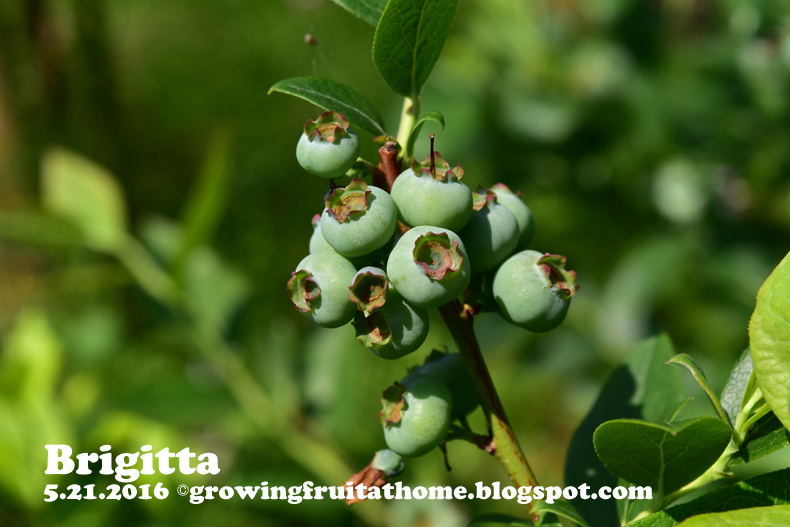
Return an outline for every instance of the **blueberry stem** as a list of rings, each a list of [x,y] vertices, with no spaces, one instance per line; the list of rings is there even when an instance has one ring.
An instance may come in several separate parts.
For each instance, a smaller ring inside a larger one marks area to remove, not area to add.
[[[431,175],[435,175],[435,155],[434,146],[435,134],[429,134],[430,144],[430,159],[431,157],[430,171]]]
[[[484,359],[474,331],[471,311],[463,309],[456,299],[438,308],[459,350],[461,357],[469,375],[483,411],[493,440],[489,450],[498,460],[517,487],[529,486],[534,488],[537,484],[537,480],[512,430]],[[532,501],[528,506],[533,519],[537,522],[539,518],[538,512],[541,502]]]

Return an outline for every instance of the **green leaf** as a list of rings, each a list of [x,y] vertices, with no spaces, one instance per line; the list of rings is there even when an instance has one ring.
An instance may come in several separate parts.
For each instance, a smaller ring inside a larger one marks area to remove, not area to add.
[[[374,38],[373,51],[373,61],[385,81],[397,94],[414,99],[420,96],[422,89],[439,57],[450,31],[457,7],[457,0],[389,0],[378,24]]]
[[[297,77],[284,80],[278,82],[269,89],[268,94],[279,92],[295,96],[308,101],[325,110],[341,112],[351,124],[372,134],[377,135],[385,134],[385,126],[379,113],[371,103],[356,91],[345,85],[332,80],[316,77]]]
[[[467,527],[503,527],[507,526],[518,527],[533,527],[534,523],[530,520],[526,520],[506,515],[494,513],[487,513],[479,516],[471,520]]]
[[[44,156],[42,163],[42,199],[44,208],[49,212],[67,220],[82,232],[87,246],[99,250],[113,250],[122,244],[126,238],[126,210],[121,189],[115,179],[106,169],[75,153],[61,148],[56,148],[48,151]]]
[[[355,16],[369,23],[375,28],[387,4],[387,0],[332,0]]]
[[[650,486],[660,495],[667,495],[679,489],[697,478],[716,462],[730,442],[731,430],[729,426],[716,417],[702,417],[673,423],[657,423],[628,419],[609,421],[599,426],[594,435],[594,444],[598,456],[611,471],[630,482]]]
[[[787,430],[772,412],[758,421],[752,428],[747,436],[745,442],[730,463],[730,467],[751,462],[777,451],[790,446],[790,431]]]
[[[787,527],[790,523],[790,505],[762,507],[695,516],[682,523],[681,527]]]
[[[441,124],[443,131],[445,128],[445,118],[440,112],[434,111],[430,111],[422,114],[417,118],[408,138],[406,152],[413,153],[415,143],[419,136],[423,125],[426,121],[433,121]],[[411,160],[405,160],[408,162]]]
[[[753,376],[754,365],[748,347],[742,354],[731,372],[721,396],[721,404],[732,422],[735,422],[743,403],[751,397],[754,387],[754,374]]]
[[[682,366],[687,368],[692,374],[695,379],[707,394],[710,401],[714,407],[722,421],[730,425],[729,417],[722,407],[716,394],[710,386],[704,373],[694,358],[687,354],[683,353],[676,356],[666,362],[669,364]]]
[[[629,527],[673,527],[682,521],[695,515],[756,507],[786,504],[790,503],[790,468],[779,471],[762,475],[732,484],[720,487],[713,491],[687,503],[669,508],[641,519],[629,525]]]
[[[583,527],[589,527],[589,525],[586,521],[571,503],[567,501],[562,500],[560,501],[556,501],[552,504],[549,504],[543,501],[536,504],[535,509],[536,512],[549,512],[566,518]]]
[[[176,269],[181,270],[190,252],[197,247],[209,243],[219,223],[226,206],[231,179],[230,159],[231,141],[230,135],[226,130],[216,132],[210,143],[202,169],[195,187],[190,193],[183,212],[182,223],[183,229],[181,243],[176,260]]]
[[[32,244],[50,245],[72,247],[82,247],[85,243],[85,238],[81,230],[66,219],[44,214],[40,212],[31,210],[24,210],[20,211],[0,211],[0,239]]]
[[[758,294],[757,304],[749,325],[750,347],[757,381],[768,404],[785,427],[790,430],[790,293],[790,254],[781,262],[762,286]]]
[[[676,353],[667,335],[663,334],[639,342],[629,354],[626,364],[617,369],[606,383],[594,405],[574,434],[567,454],[565,472],[565,484],[576,486],[586,483],[595,489],[604,486],[616,487],[619,479],[606,468],[596,454],[593,442],[593,434],[598,426],[607,421],[620,418],[655,420],[670,420],[686,400],[686,395],[682,371],[664,364]],[[592,527],[607,527],[620,524],[615,500],[582,500],[578,498],[572,502]]]
[[[223,327],[245,299],[249,296],[250,285],[246,277],[221,261],[213,251],[205,246],[192,252],[186,264],[185,275],[185,292],[191,307],[200,320],[204,320]]]

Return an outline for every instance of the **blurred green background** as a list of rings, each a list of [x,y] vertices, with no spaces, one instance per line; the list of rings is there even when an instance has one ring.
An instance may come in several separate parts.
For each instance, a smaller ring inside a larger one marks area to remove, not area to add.
[[[456,526],[478,511],[526,512],[521,506],[490,501],[363,503],[350,510],[341,502],[214,501],[195,506],[174,494],[176,485],[296,485],[305,480],[337,484],[364,466],[385,443],[376,419],[381,391],[434,348],[452,344],[437,315],[427,345],[404,360],[382,361],[353,340],[353,329],[322,330],[294,312],[284,288],[290,273],[307,251],[312,215],[320,211],[327,183],[302,172],[293,154],[302,125],[319,112],[308,103],[266,90],[281,78],[315,74],[350,84],[378,107],[394,135],[402,102],[383,83],[369,58],[374,29],[327,0],[4,0],[0,5],[0,525],[341,525]],[[505,324],[494,314],[480,315],[476,328],[505,407],[541,484],[560,484],[569,440],[604,381],[637,339],[666,330],[679,350],[694,355],[718,390],[747,342],[747,325],[758,287],[790,248],[790,4],[780,0],[460,0],[454,28],[424,94],[423,108],[444,113],[448,130],[427,124],[446,160],[463,163],[470,187],[501,181],[522,191],[537,220],[536,250],[565,254],[581,285],[565,324],[547,335],[533,335]],[[110,442],[114,453],[136,452],[142,444],[218,454],[219,476],[147,476],[134,484],[164,482],[172,491],[165,501],[42,501],[45,484],[115,484],[110,476],[45,476],[45,443],[66,443],[84,453]],[[411,486],[506,481],[497,462],[466,444],[449,444],[449,474],[438,451],[409,463],[401,480]],[[75,171],[108,178],[74,152],[111,171],[123,194],[102,185],[95,205],[86,189],[57,187]],[[702,393],[691,385],[694,412],[711,413]],[[364,157],[376,159],[372,137],[362,132]],[[786,454],[763,459],[764,468],[790,464]],[[483,418],[478,410],[471,423],[482,432]],[[316,48],[303,43],[306,32],[318,39]],[[428,153],[424,137],[417,157]]]

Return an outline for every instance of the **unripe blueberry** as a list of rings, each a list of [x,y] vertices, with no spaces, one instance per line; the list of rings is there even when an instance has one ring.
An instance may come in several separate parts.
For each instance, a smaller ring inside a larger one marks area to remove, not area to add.
[[[429,331],[429,319],[427,310],[409,305],[395,289],[390,286],[387,296],[386,302],[380,307],[375,308],[369,316],[365,316],[362,312],[358,312],[355,317],[354,324],[358,341],[380,357],[391,360],[400,358],[415,351],[424,343]]]
[[[496,194],[489,191],[482,194],[474,193],[474,212],[468,223],[458,234],[463,241],[470,258],[472,269],[475,273],[485,272],[493,269],[508,257],[515,249],[519,240],[519,232],[516,218],[510,210],[497,202]]]
[[[300,262],[287,285],[289,295],[296,308],[305,316],[321,326],[331,328],[342,326],[351,320],[356,310],[355,304],[350,300],[348,287],[357,271],[349,260],[333,251],[328,250],[307,256]]]
[[[505,185],[501,183],[497,183],[489,189],[496,194],[499,203],[507,208],[513,213],[517,220],[520,234],[519,241],[517,249],[524,249],[530,244],[534,237],[535,229],[535,222],[531,211],[528,206],[524,203],[520,191],[514,193]]]
[[[415,367],[401,383],[404,383],[415,375],[425,375],[439,379],[447,386],[451,393],[453,400],[453,408],[451,418],[455,419],[469,414],[477,408],[479,404],[472,382],[464,365],[460,355],[456,353],[445,353],[434,349],[423,365]]]
[[[389,289],[389,282],[384,271],[378,268],[369,266],[361,268],[355,275],[349,288],[350,293],[349,296],[351,301],[356,304],[359,311],[363,313],[365,317],[370,316],[374,309],[382,307],[386,302]]]
[[[403,472],[405,464],[401,456],[389,449],[385,449],[376,452],[371,463],[372,468],[382,471],[389,478],[396,476]]]
[[[382,399],[383,409],[379,414],[379,420],[382,424],[387,445],[394,452],[404,457],[417,457],[425,454],[444,441],[450,425],[453,402],[449,389],[439,380],[430,376],[417,375],[407,380],[403,379],[403,384],[396,383],[385,391]]]
[[[354,178],[348,186],[336,188],[326,199],[326,208],[321,218],[321,232],[326,242],[342,255],[349,257],[358,257],[366,255],[382,247],[391,239],[397,225],[397,209],[393,200],[387,192],[377,187],[369,186],[360,179]]]
[[[390,281],[407,302],[415,306],[427,309],[438,307],[459,296],[468,287],[471,276],[471,268],[465,247],[459,236],[450,230],[429,226],[413,227],[401,237],[390,254],[387,264],[387,274]]]
[[[321,232],[320,220],[322,215],[317,214],[312,218],[312,223],[314,230],[309,242],[309,254],[313,254],[327,250],[335,251],[326,241]]]
[[[558,255],[542,254],[536,251],[526,250],[511,256],[496,272],[493,283],[493,293],[503,317],[510,322],[533,332],[546,332],[556,327],[564,320],[572,297],[579,288],[576,284],[576,272],[565,270],[566,257]]]
[[[358,137],[349,127],[349,123],[345,118],[342,113],[327,111],[314,121],[310,120],[305,124],[304,131],[297,145],[296,153],[298,162],[305,170],[314,175],[326,178],[335,178],[343,176],[354,164],[359,156],[360,144]]]
[[[410,168],[401,173],[392,186],[391,195],[398,207],[398,218],[406,225],[412,227],[431,225],[457,231],[467,224],[472,213],[472,199],[471,190],[461,180],[464,172],[460,164],[454,169],[432,148],[431,155],[421,164],[415,159]]]

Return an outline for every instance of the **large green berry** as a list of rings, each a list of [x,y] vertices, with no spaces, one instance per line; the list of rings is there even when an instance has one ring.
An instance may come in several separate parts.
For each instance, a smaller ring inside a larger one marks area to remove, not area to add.
[[[321,219],[321,232],[325,240],[339,253],[348,257],[358,257],[366,255],[382,247],[391,239],[397,225],[397,209],[393,200],[387,192],[375,186],[369,186],[360,179],[354,178],[348,186],[336,188],[326,199],[326,208]]]
[[[463,241],[470,258],[472,269],[475,273],[485,272],[495,268],[514,251],[519,241],[519,231],[516,219],[510,210],[497,202],[496,195],[489,191],[482,194],[474,193],[475,203],[474,207],[475,211],[467,224],[458,234]]]
[[[395,289],[390,286],[386,301],[381,307],[375,308],[368,317],[362,312],[358,312],[355,317],[354,324],[358,341],[380,357],[391,360],[400,358],[415,351],[424,343],[429,331],[429,319],[427,310],[409,305]]]
[[[468,286],[471,276],[471,268],[465,247],[458,235],[449,230],[431,226],[413,227],[401,237],[390,254],[387,264],[387,274],[390,281],[407,302],[415,306],[427,309],[438,307],[458,297]]]
[[[472,213],[472,194],[469,188],[460,180],[463,175],[463,170],[460,165],[453,169],[438,153],[433,153],[422,164],[414,160],[411,167],[400,174],[392,186],[392,196],[398,207],[399,219],[408,226],[413,227],[424,225],[431,225],[457,231],[467,224]]]
[[[503,263],[494,276],[493,293],[503,317],[510,322],[533,332],[544,332],[553,329],[564,320],[572,297],[578,289],[575,272],[565,270],[565,256],[545,254],[528,250],[516,254]]]
[[[531,242],[534,237],[535,231],[535,222],[531,211],[522,199],[520,191],[514,193],[505,185],[501,183],[497,183],[489,189],[496,194],[499,203],[509,209],[514,215],[518,223],[520,236],[517,249],[525,249]]]
[[[471,380],[459,354],[455,353],[445,353],[434,349],[424,364],[413,369],[403,382],[417,375],[425,375],[439,379],[447,386],[451,393],[453,400],[452,420],[469,414],[477,408],[479,403]]]
[[[298,162],[305,170],[314,175],[326,178],[335,178],[343,176],[358,159],[360,151],[360,143],[358,137],[349,127],[349,123],[341,113],[328,111],[323,113],[318,119],[308,121],[297,145],[296,153]]]
[[[306,257],[300,262],[287,285],[289,295],[296,309],[319,325],[331,328],[342,326],[351,320],[356,310],[355,304],[350,300],[348,287],[357,271],[348,259],[331,250],[326,250]]]
[[[379,414],[379,420],[383,426],[386,443],[391,450],[404,457],[417,457],[425,454],[443,442],[449,429],[453,403],[451,393],[445,384],[436,378],[422,375],[416,375],[392,386],[385,391],[382,399],[383,409]]]

